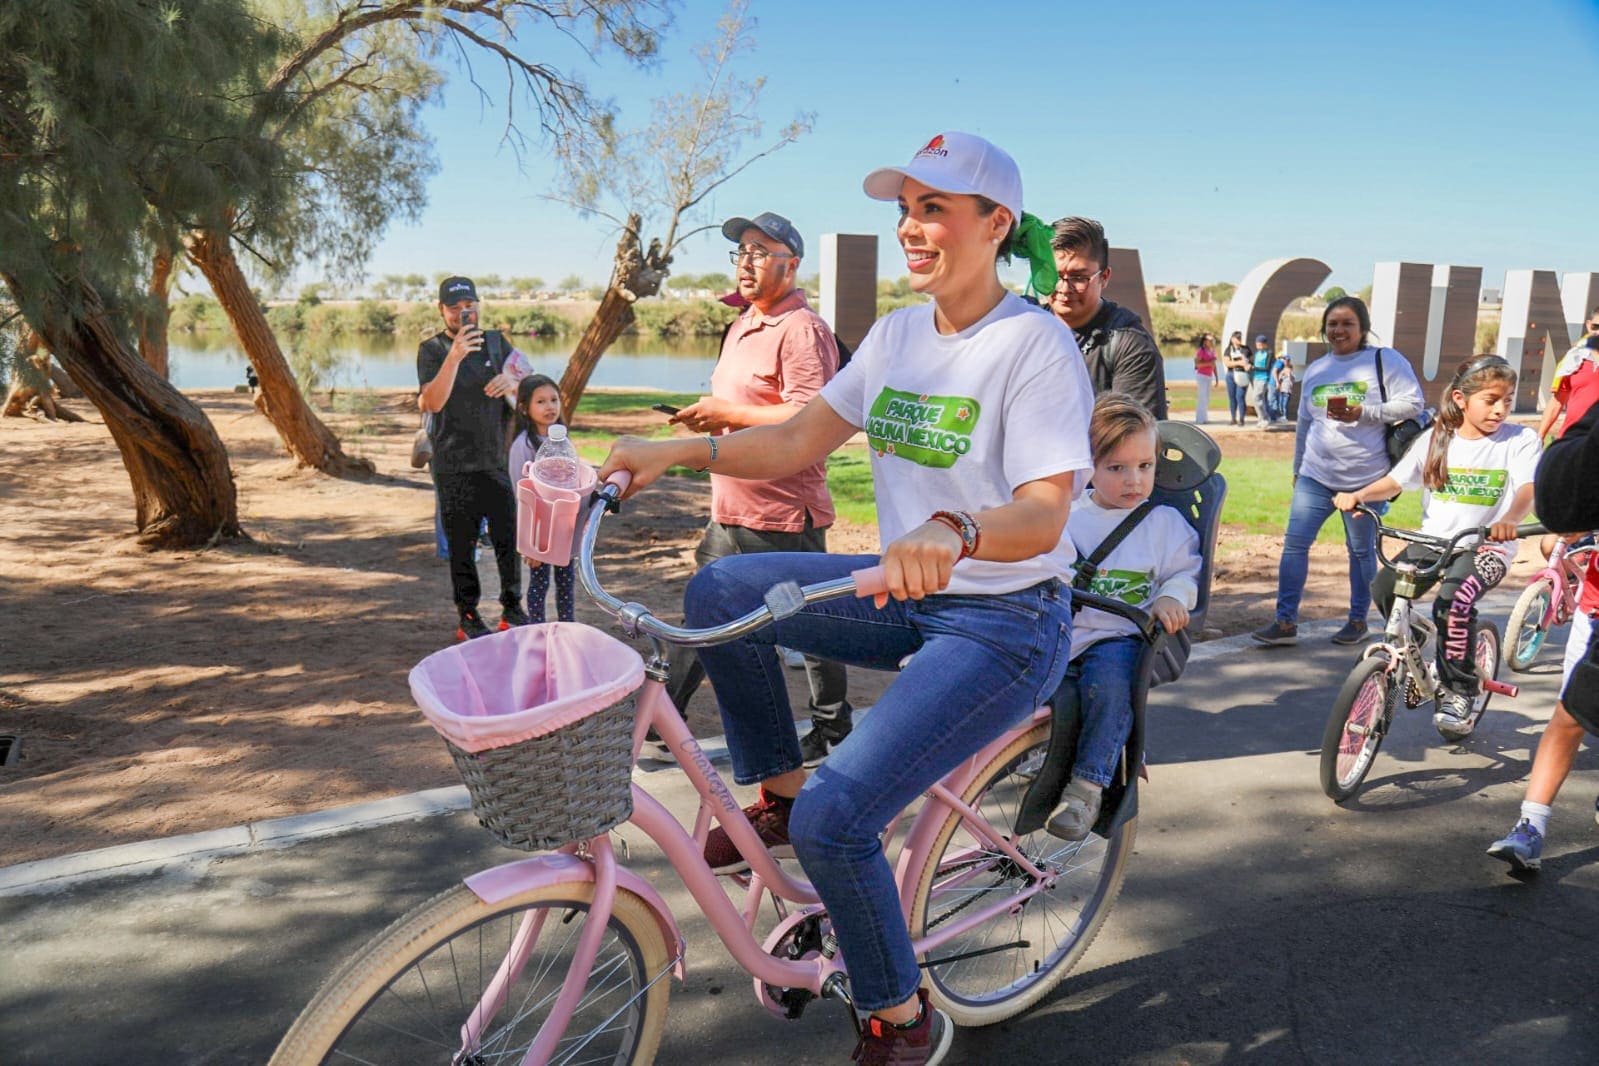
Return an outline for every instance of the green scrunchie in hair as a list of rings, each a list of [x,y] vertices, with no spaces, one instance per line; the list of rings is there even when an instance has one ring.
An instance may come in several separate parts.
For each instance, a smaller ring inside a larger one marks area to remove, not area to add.
[[[1047,299],[1053,292],[1059,280],[1052,246],[1053,228],[1035,215],[1023,212],[1012,242],[1012,253],[1028,262],[1030,266],[1029,290],[1034,294]]]

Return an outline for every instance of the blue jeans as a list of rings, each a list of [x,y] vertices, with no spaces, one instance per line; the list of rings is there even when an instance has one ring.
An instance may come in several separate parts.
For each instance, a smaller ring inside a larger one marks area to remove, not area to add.
[[[752,784],[803,766],[783,672],[773,647],[780,644],[823,659],[893,671],[905,656],[918,653],[806,784],[793,807],[789,829],[796,854],[830,915],[848,965],[856,1006],[869,1011],[895,1006],[913,996],[921,977],[879,835],[891,819],[932,785],[1047,700],[1065,672],[1070,643],[1069,589],[1052,580],[1024,590],[995,596],[937,596],[875,608],[871,600],[848,598],[818,604],[738,641],[698,651],[718,698],[737,783]],[[719,558],[694,576],[684,597],[687,625],[699,627],[724,623],[759,606],[767,589],[784,579],[806,584],[837,578],[878,561],[874,556],[834,556],[809,553],[767,553]]]
[[[1110,785],[1131,729],[1134,674],[1145,645],[1142,637],[1125,635],[1097,641],[1070,663],[1061,687],[1074,686],[1078,689],[1082,720],[1072,775],[1103,787]]]
[[[1237,383],[1232,372],[1225,372],[1230,418],[1233,422],[1241,422],[1247,417],[1247,402],[1248,386]]]
[[[1308,551],[1325,522],[1336,511],[1331,500],[1336,491],[1307,476],[1300,476],[1295,485],[1280,563],[1276,619],[1287,624],[1295,624],[1308,572]],[[1345,512],[1342,516],[1349,561],[1350,597],[1348,619],[1354,622],[1365,622],[1371,602],[1371,586],[1378,567],[1375,549],[1375,525],[1369,518]],[[1384,502],[1367,504],[1380,514],[1386,514],[1388,504]]]

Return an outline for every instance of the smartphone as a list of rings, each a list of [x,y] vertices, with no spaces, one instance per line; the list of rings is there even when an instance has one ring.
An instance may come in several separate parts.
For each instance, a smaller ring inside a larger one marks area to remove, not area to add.
[[[478,328],[478,309],[474,308],[463,309],[460,315],[460,328],[463,330]]]
[[[1346,415],[1348,408],[1348,397],[1342,394],[1338,394],[1329,397],[1327,403],[1327,410],[1329,414]]]
[[[680,408],[670,405],[662,403],[652,404],[652,409],[663,414],[674,417],[679,414]]]

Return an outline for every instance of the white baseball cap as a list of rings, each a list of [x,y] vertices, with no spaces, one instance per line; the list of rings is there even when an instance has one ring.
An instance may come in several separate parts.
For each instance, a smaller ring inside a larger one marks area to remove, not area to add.
[[[864,192],[874,200],[897,201],[905,178],[911,178],[934,189],[950,193],[983,196],[1009,209],[1015,221],[1020,223],[1023,203],[1021,177],[1016,163],[1009,154],[985,139],[969,133],[950,131],[933,136],[904,167],[881,167],[868,174],[863,183]]]

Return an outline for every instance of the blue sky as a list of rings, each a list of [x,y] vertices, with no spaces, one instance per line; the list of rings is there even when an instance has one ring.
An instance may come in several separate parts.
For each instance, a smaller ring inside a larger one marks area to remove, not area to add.
[[[959,128],[986,136],[1012,152],[1023,170],[1027,209],[1047,219],[1081,213],[1103,220],[1114,244],[1140,248],[1149,282],[1236,281],[1261,260],[1286,255],[1318,256],[1334,267],[1332,282],[1354,289],[1369,283],[1373,262],[1398,259],[1483,266],[1486,287],[1498,287],[1507,268],[1599,271],[1599,2],[1574,0],[1426,3],[1087,3],[851,2],[755,2],[757,49],[741,61],[740,74],[767,78],[761,109],[770,133],[799,111],[815,112],[815,131],[723,187],[711,209],[714,217],[774,210],[790,215],[813,246],[825,231],[877,233],[883,277],[905,273],[892,239],[894,209],[864,198],[859,181],[874,166],[902,163],[936,131]],[[533,145],[521,159],[500,140],[504,96],[486,63],[478,65],[487,103],[458,74],[426,119],[442,161],[420,224],[393,226],[369,263],[369,275],[447,271],[604,281],[615,238],[608,225],[541,198],[556,180],[544,146]],[[699,73],[688,49],[709,36],[724,5],[691,0],[680,7],[659,68],[641,73],[608,54],[591,63],[555,39],[527,35],[617,103],[624,123],[645,119],[655,96],[696,87]],[[677,257],[680,272],[727,271],[724,240],[709,234],[693,239]]]

